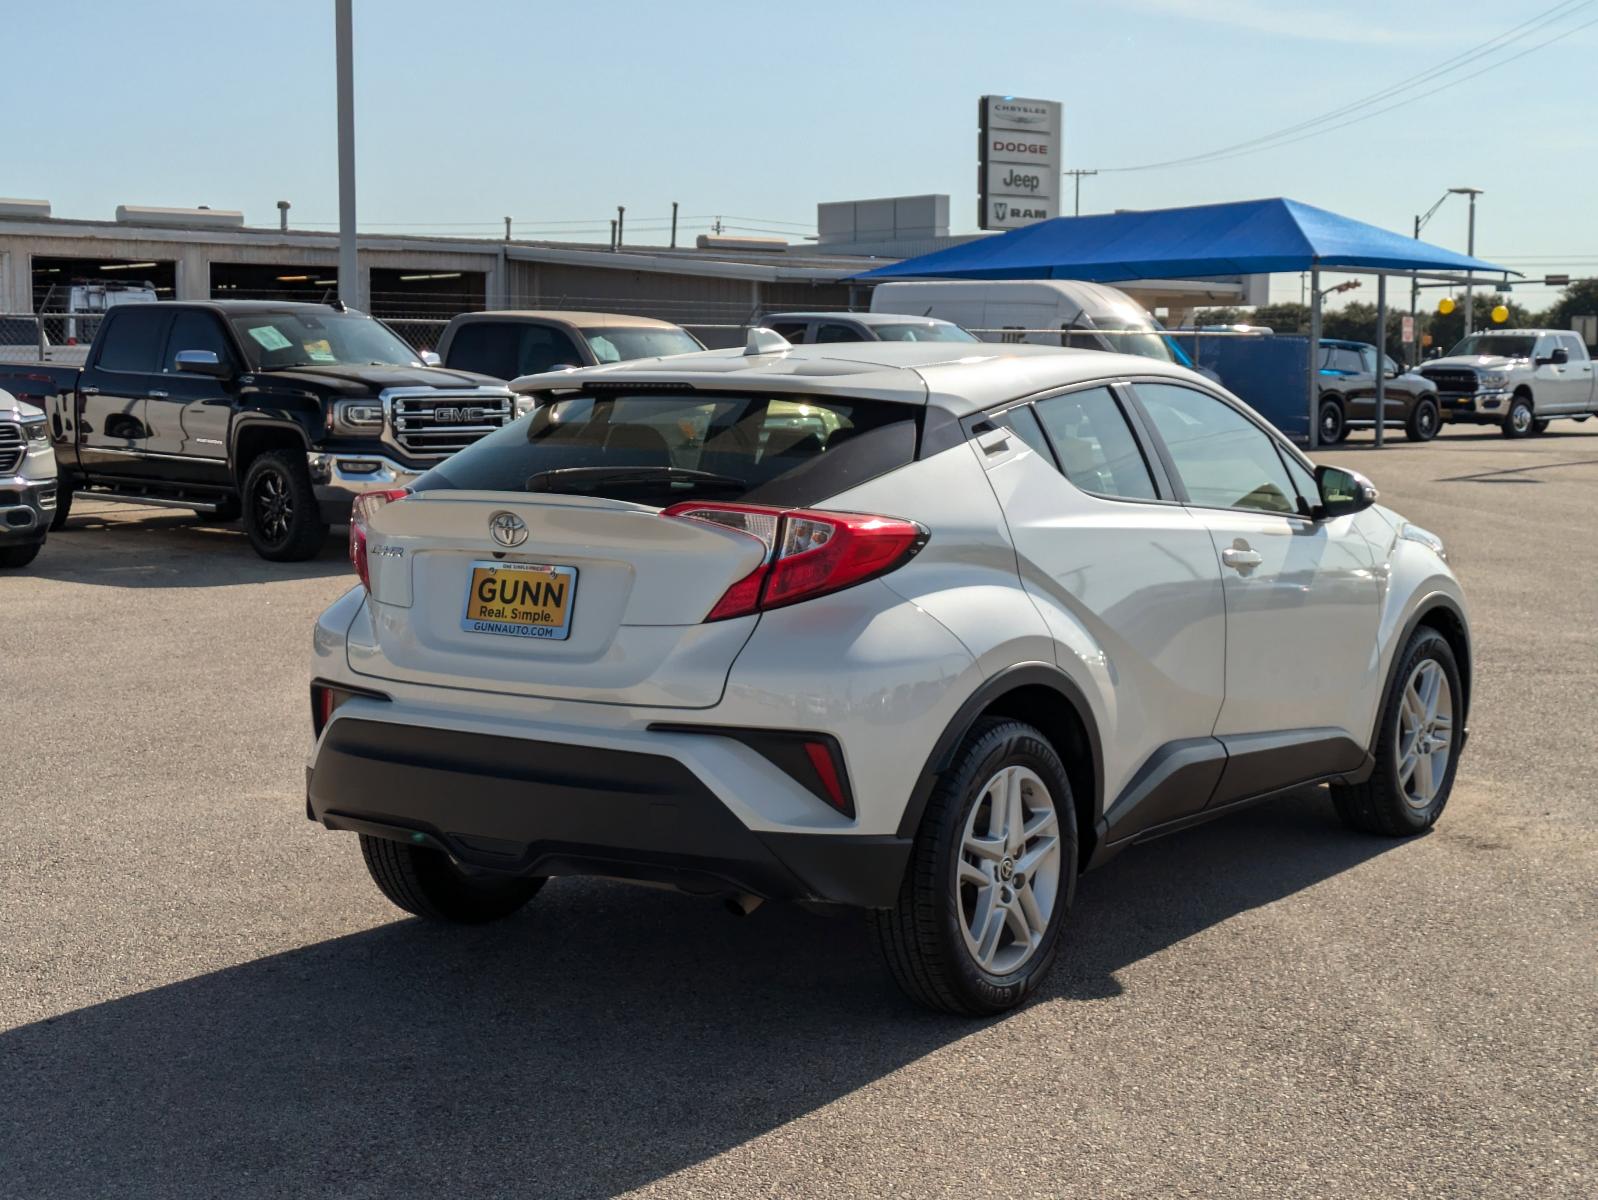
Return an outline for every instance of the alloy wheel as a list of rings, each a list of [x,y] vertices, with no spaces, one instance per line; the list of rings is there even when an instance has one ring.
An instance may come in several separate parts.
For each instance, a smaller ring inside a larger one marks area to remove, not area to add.
[[[1036,773],[1023,766],[1001,768],[982,788],[968,815],[955,867],[955,880],[961,930],[967,948],[978,967],[993,975],[1008,975],[1028,962],[1041,946],[1059,895],[1061,859],[1058,816],[1048,788]]]
[[[1416,665],[1405,685],[1398,712],[1398,781],[1406,803],[1414,810],[1424,811],[1430,808],[1445,780],[1453,745],[1452,690],[1442,666],[1435,659],[1427,658]]]
[[[267,539],[275,543],[283,541],[289,536],[293,515],[293,502],[288,480],[280,473],[274,470],[263,475],[257,486],[254,498],[256,508],[258,528]]]
[[[1514,428],[1517,433],[1523,434],[1531,428],[1534,418],[1531,409],[1523,404],[1517,404],[1511,412],[1511,421]]]

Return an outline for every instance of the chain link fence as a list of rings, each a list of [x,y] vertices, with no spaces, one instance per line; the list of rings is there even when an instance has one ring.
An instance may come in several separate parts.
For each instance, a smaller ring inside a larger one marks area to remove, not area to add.
[[[0,313],[0,362],[25,363],[41,361],[68,364],[83,364],[103,314],[47,313]]]

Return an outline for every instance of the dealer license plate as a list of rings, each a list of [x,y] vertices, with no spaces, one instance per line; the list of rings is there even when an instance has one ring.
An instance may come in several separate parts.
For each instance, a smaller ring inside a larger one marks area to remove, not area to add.
[[[549,640],[565,640],[569,635],[577,571],[573,566],[498,562],[473,562],[461,626],[464,631]]]

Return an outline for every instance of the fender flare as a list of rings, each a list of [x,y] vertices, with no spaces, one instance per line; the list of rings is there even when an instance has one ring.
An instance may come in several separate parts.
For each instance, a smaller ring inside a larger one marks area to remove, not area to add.
[[[1372,756],[1376,754],[1385,711],[1385,701],[1402,665],[1403,651],[1425,618],[1440,610],[1446,610],[1458,624],[1464,637],[1465,653],[1455,655],[1464,694],[1461,698],[1459,726],[1461,740],[1468,736],[1468,720],[1473,682],[1472,678],[1473,668],[1468,622],[1459,603],[1445,592],[1431,592],[1422,599],[1404,624],[1400,637],[1396,639],[1394,656],[1384,679],[1377,711],[1367,744],[1368,751]]]
[[[259,413],[242,412],[236,417],[229,433],[228,453],[230,466],[236,470],[238,462],[238,446],[242,436],[259,428],[265,428],[290,432],[309,451],[311,440],[304,426],[290,418]]]
[[[1087,696],[1076,682],[1057,666],[1039,661],[1013,665],[985,680],[963,703],[936,742],[917,779],[897,829],[898,837],[911,838],[915,836],[932,793],[942,775],[949,769],[958,746],[977,719],[992,703],[1004,695],[1021,687],[1042,686],[1054,691],[1073,709],[1086,732],[1091,755],[1095,795],[1090,797],[1093,812],[1100,812],[1104,775],[1101,737]]]

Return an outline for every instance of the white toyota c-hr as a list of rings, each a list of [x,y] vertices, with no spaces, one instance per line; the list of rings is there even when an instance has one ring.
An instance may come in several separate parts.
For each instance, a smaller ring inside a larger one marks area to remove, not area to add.
[[[370,875],[394,904],[423,917],[479,922],[512,914],[552,876],[586,874],[664,883],[750,907],[766,897],[869,910],[892,973],[913,998],[958,1013],[994,1013],[1022,1002],[1054,961],[1079,874],[1124,848],[1303,784],[1327,782],[1342,818],[1363,831],[1400,836],[1427,830],[1448,801],[1470,702],[1470,643],[1463,598],[1437,538],[1384,509],[1360,476],[1312,464],[1246,406],[1193,372],[1141,358],[1024,346],[864,343],[795,347],[757,330],[749,347],[524,378],[513,385],[533,411],[418,478],[410,489],[362,498],[350,534],[360,584],[322,614],[315,630],[309,817],[358,834]]]

